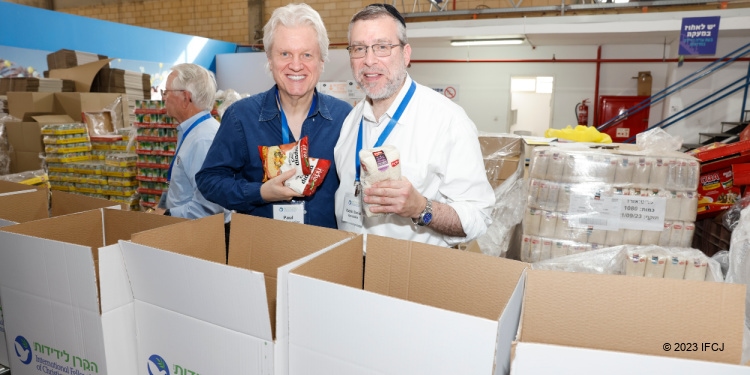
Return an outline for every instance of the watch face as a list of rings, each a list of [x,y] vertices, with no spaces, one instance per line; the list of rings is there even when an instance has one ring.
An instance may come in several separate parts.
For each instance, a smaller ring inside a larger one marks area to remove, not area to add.
[[[430,212],[423,214],[423,219],[424,225],[428,225],[431,222],[432,218],[432,213],[428,213]]]

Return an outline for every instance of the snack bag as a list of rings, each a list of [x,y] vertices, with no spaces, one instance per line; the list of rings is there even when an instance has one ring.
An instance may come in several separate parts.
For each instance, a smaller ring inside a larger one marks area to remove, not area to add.
[[[308,158],[310,166],[311,172],[310,174],[302,174],[298,173],[284,182],[285,186],[289,187],[296,192],[305,196],[310,196],[314,194],[318,186],[323,182],[330,167],[330,161],[328,160],[310,157]]]
[[[297,175],[309,175],[311,172],[311,167],[308,158],[308,154],[309,150],[307,137],[303,137],[297,142],[275,146],[258,146],[265,174],[263,181],[264,182],[278,175],[291,169],[297,169]]]
[[[389,145],[385,145],[378,148],[360,150],[359,154],[361,169],[361,182],[363,188],[367,188],[380,181],[389,180],[397,180],[401,178],[400,157],[400,153],[396,147]],[[383,215],[381,214],[373,214],[369,209],[371,205],[363,202],[363,209],[368,217]]]

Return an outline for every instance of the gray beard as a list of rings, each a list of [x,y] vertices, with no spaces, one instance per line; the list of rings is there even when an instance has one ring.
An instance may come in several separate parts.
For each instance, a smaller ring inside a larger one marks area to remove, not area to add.
[[[369,87],[362,82],[358,82],[360,86],[368,97],[373,100],[380,100],[389,98],[396,94],[405,80],[406,76],[406,69],[402,69],[394,78],[387,81],[386,86],[385,84],[381,90],[375,91],[370,87]]]

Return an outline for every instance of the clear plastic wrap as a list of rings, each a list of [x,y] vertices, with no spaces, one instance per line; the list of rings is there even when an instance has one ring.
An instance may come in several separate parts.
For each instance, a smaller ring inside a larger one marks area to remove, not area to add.
[[[519,156],[522,146],[523,140],[520,136],[503,133],[499,133],[479,132],[479,142],[483,157],[485,160],[490,159],[499,159],[507,157],[512,157]]]
[[[6,114],[0,113],[0,175],[5,175],[10,173],[11,154],[13,150],[12,146],[10,145],[8,137],[5,126],[5,123],[8,122],[20,121],[20,120],[12,116]]]
[[[595,149],[576,144],[551,147],[536,147],[530,158],[528,188],[523,223],[523,234],[519,260],[532,262],[624,244],[637,245],[656,245],[668,247],[691,247],[697,213],[699,164],[695,158],[675,151],[644,155],[642,150]]]
[[[669,134],[660,127],[656,127],[644,132],[636,134],[636,144],[645,150],[653,152],[676,151],[680,150],[684,140],[678,136],[674,136]]]
[[[750,204],[750,196],[745,196],[735,202],[730,208],[726,210],[723,216],[723,226],[730,231],[733,231],[738,224],[741,216],[741,211]]]
[[[0,180],[19,183],[27,185],[42,185],[46,184],[49,180],[48,174],[42,169],[38,170],[28,171],[18,173],[10,174],[0,175]]]
[[[532,268],[576,272],[637,276],[647,277],[724,282],[720,263],[696,249],[677,247],[673,247],[626,245],[620,245],[569,255],[563,256],[532,263]]]
[[[746,304],[750,303],[750,258],[748,255],[750,252],[750,207],[745,207],[740,212],[740,216],[734,229],[731,236],[729,254],[729,267],[727,273],[726,281],[728,282],[747,285]],[[746,325],[750,327],[750,308],[746,305]]]
[[[491,214],[493,221],[484,235],[480,236],[477,240],[479,247],[484,254],[495,256],[517,258],[517,256],[511,256],[508,253],[515,230],[523,218],[524,208],[523,200],[526,194],[524,181],[519,174],[515,174],[502,184],[495,188],[496,201]]]

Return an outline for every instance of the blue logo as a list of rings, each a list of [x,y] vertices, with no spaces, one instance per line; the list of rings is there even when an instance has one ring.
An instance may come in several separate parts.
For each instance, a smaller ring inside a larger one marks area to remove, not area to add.
[[[283,207],[279,207],[279,212],[283,212],[284,210],[284,208]]]
[[[15,340],[15,354],[20,360],[23,364],[27,365],[31,362],[32,358],[32,351],[29,342],[22,336],[18,336]]]
[[[148,364],[148,375],[170,375],[169,368],[166,362],[160,355],[154,354],[149,357]]]

